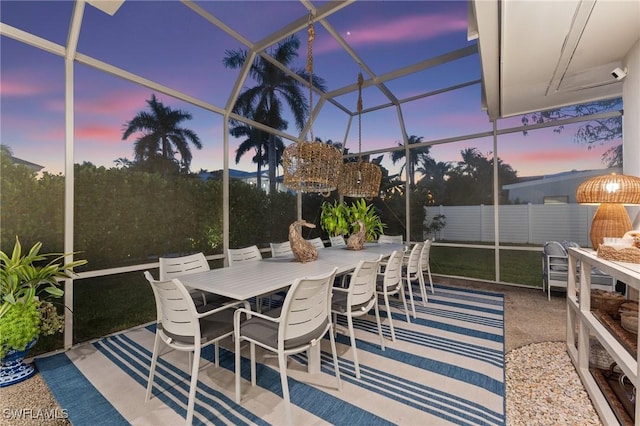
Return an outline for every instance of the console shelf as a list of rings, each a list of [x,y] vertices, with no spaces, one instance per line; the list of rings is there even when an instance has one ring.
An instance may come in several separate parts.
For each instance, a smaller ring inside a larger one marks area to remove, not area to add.
[[[610,403],[590,370],[589,360],[590,352],[590,338],[594,336],[636,388],[640,385],[640,372],[637,351],[632,352],[614,335],[613,331],[595,316],[591,310],[590,297],[577,297],[576,285],[579,285],[579,295],[591,295],[591,275],[583,272],[595,267],[627,285],[627,299],[637,300],[640,288],[640,264],[610,261],[599,258],[593,250],[578,248],[569,248],[569,271],[576,271],[580,263],[579,283],[576,283],[576,274],[568,274],[567,299],[567,351],[603,423],[609,425],[628,424],[625,418],[622,422],[612,408]],[[635,412],[640,413],[640,398],[636,398]],[[640,414],[635,419],[635,425],[640,426]],[[636,348],[640,341],[636,335]]]

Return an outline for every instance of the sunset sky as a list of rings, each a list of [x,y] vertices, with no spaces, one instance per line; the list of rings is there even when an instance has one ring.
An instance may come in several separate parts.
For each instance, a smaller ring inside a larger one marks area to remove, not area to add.
[[[179,91],[224,109],[239,72],[221,64],[226,50],[246,47],[177,1],[126,1],[113,17],[89,5],[85,7],[78,52]],[[456,49],[475,45],[475,41],[467,41],[467,1],[359,1],[328,17],[327,21],[378,76]],[[181,124],[197,132],[204,146],[201,151],[193,150],[192,171],[222,168],[222,116],[79,63],[75,68],[75,161],[113,167],[117,158],[133,159],[134,136],[122,141],[125,123],[147,107],[146,101],[154,93],[166,106],[190,112],[194,118]],[[3,35],[0,39],[1,142],[11,147],[15,156],[45,166],[45,172],[58,173],[64,168],[64,67],[63,58],[28,46]],[[566,128],[560,135],[549,129],[499,136],[499,156],[522,176],[555,173],[573,169],[602,168],[601,154],[611,145],[588,148],[573,141],[574,128]],[[425,141],[490,131],[492,127],[481,107],[480,85],[474,85],[401,105],[408,135],[422,136]],[[307,15],[306,9],[297,1],[196,1],[197,5],[218,18],[250,42],[258,42],[288,23]],[[2,23],[34,34],[64,47],[73,8],[72,1],[1,1],[0,17]],[[471,56],[385,83],[397,98],[401,99],[481,78],[478,55]],[[329,92],[354,83],[362,69],[317,22],[314,46],[314,74],[324,78]],[[402,139],[396,108],[389,107],[362,116],[362,151],[396,146]],[[339,142],[345,138],[348,115],[327,102],[313,126],[314,136]],[[459,161],[462,148],[475,147],[485,155],[493,150],[491,137],[431,147],[431,155],[438,161]],[[372,87],[363,90],[364,109],[390,102],[379,89]],[[238,141],[231,139],[231,168],[255,171],[248,154],[237,166],[234,160]],[[293,67],[304,68],[307,49],[306,30],[297,33],[301,46]],[[352,153],[358,151],[358,119],[354,116],[346,145]],[[356,92],[335,99],[350,110],[356,111]],[[518,126],[519,117],[498,122],[500,128]],[[289,135],[298,135],[292,117],[287,113]],[[383,165],[393,171],[398,170],[386,154]],[[245,87],[255,84],[247,80]]]

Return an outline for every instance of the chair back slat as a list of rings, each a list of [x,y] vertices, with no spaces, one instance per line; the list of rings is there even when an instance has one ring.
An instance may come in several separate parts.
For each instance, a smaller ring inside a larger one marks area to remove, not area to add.
[[[422,251],[421,252],[420,266],[421,270],[426,271],[429,267],[430,253],[430,249],[432,244],[432,240],[429,239],[424,242]]]
[[[325,247],[323,240],[320,237],[316,237],[318,238],[315,238],[307,240],[309,243],[313,244],[316,249],[324,249]]]
[[[227,252],[229,266],[234,266],[242,262],[251,261],[257,261],[262,259],[262,255],[257,245],[247,247],[238,249],[228,249]]]
[[[379,267],[380,259],[373,261],[360,261],[350,279],[349,289],[350,297],[348,297],[348,303],[352,306],[364,304],[368,302],[374,297],[375,291],[375,286],[377,274]]]
[[[420,258],[423,246],[423,243],[416,243],[412,248],[410,252],[409,257],[407,264],[407,272],[409,275],[413,275],[417,274],[420,270]]]
[[[342,246],[346,246],[346,242],[343,235],[339,235],[337,236],[331,236],[329,237],[331,246],[334,247]]]
[[[197,253],[195,254],[173,258],[161,257],[159,259],[159,276],[160,280],[169,280],[176,276],[190,274],[210,270],[209,265],[203,253]]]
[[[270,243],[271,253],[272,251],[272,257],[282,257],[287,256],[293,254],[290,242],[286,241],[281,243]]]
[[[160,314],[159,318],[162,328],[160,331],[162,337],[165,341],[170,338],[164,333],[167,332],[176,335],[200,339],[200,327],[196,315],[196,310],[193,300],[184,286],[178,279],[163,281],[155,280],[148,271],[145,271],[145,275],[151,286],[155,296],[158,310]]]
[[[330,321],[330,310],[331,288],[337,268],[334,268],[331,273],[314,277],[307,277],[296,280],[287,293],[282,309],[282,318],[278,335],[282,342],[278,342],[284,345],[284,341],[307,335]]]
[[[403,252],[399,251],[393,251],[389,258],[385,267],[383,279],[383,284],[385,288],[396,287],[401,285],[402,274],[402,270]]]
[[[389,235],[381,234],[378,239],[378,243],[391,243],[402,244],[403,242],[403,236],[401,235]]]

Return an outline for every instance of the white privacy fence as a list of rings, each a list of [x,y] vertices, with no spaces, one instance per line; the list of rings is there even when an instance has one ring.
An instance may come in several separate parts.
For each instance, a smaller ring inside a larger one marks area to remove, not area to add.
[[[523,204],[519,205],[499,205],[499,241],[503,243],[543,245],[546,241],[559,241],[566,240],[573,241],[584,247],[590,246],[589,231],[593,216],[598,206],[573,204]],[[451,241],[494,243],[494,206],[477,205],[475,206],[442,206],[426,207],[426,224],[430,223],[435,215],[445,215],[446,226],[435,235],[436,239]],[[627,207],[628,211],[631,215],[631,221],[635,216],[637,209]]]

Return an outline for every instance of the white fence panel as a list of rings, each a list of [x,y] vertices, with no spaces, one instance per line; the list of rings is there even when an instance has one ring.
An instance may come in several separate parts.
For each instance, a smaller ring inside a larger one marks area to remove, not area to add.
[[[559,241],[566,240],[573,241],[585,247],[590,246],[589,231],[597,206],[573,204],[523,204],[519,205],[504,205],[499,207],[500,232],[499,237],[502,243],[543,245],[546,241]],[[476,205],[478,206],[442,206],[426,207],[426,220],[427,224],[435,216],[441,214],[445,216],[446,225],[437,237],[448,241],[467,242],[494,242],[494,206]]]

